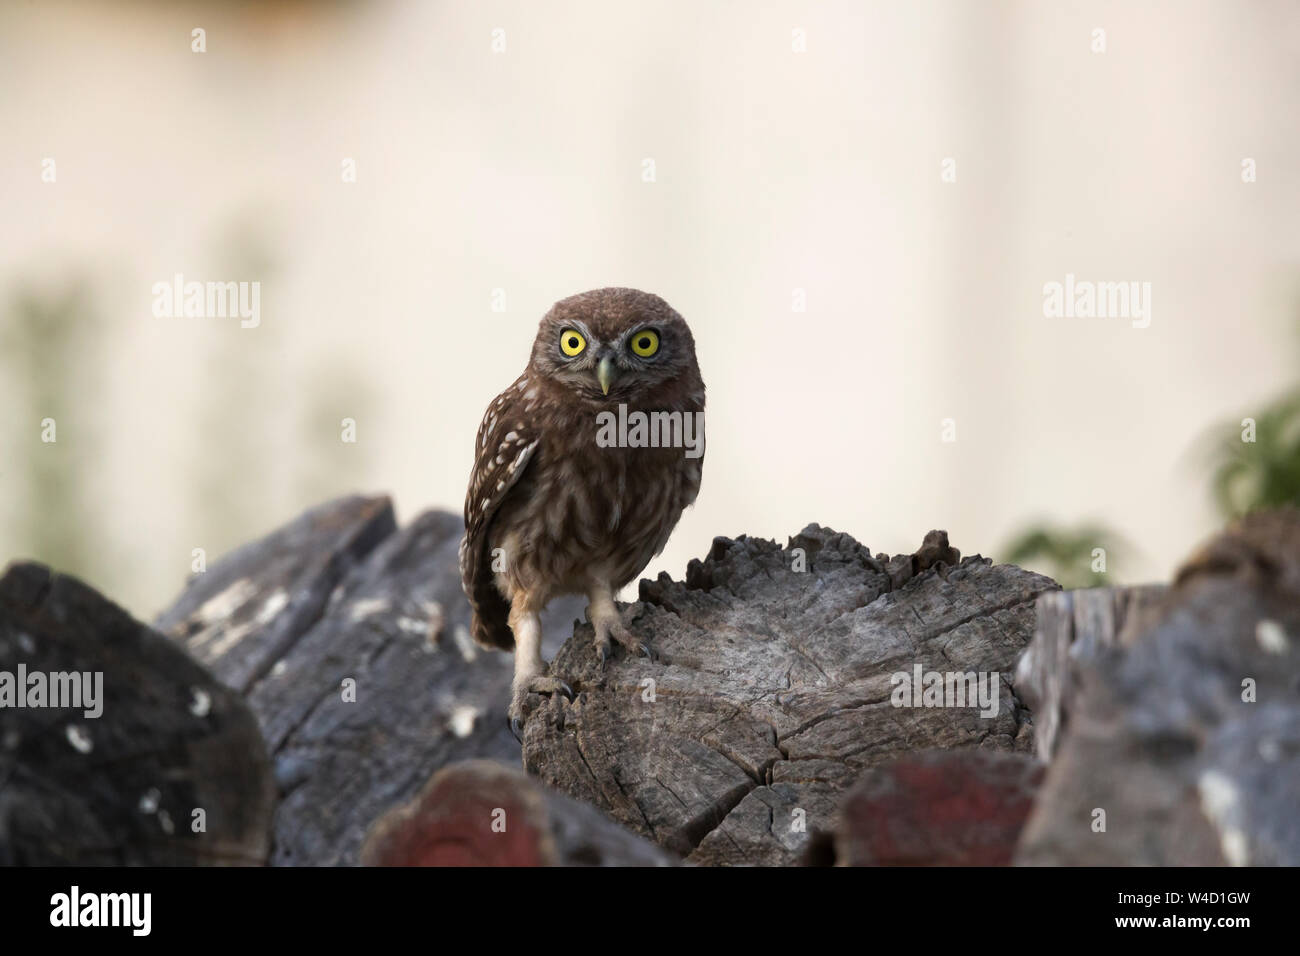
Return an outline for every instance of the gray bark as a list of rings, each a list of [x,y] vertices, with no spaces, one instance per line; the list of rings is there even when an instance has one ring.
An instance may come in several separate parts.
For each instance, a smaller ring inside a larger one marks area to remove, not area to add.
[[[460,588],[456,554],[463,527],[459,516],[440,511],[426,512],[398,531],[388,499],[352,497],[321,505],[277,532],[237,550],[194,580],[158,623],[224,680],[243,690],[265,733],[282,799],[275,816],[274,864],[356,864],[365,830],[389,809],[413,797],[438,768],[479,756],[518,765],[520,747],[508,730],[505,714],[512,671],[512,656],[479,648],[468,637],[468,607]],[[582,612],[581,601],[555,601],[543,619],[552,650]]]
[[[1111,650],[1132,643],[1148,626],[1166,591],[1164,584],[1125,588],[1102,588],[1046,593],[1038,600],[1036,634],[1017,665],[1016,681],[1023,700],[1033,710],[1037,756],[1049,762],[1068,718],[1069,709],[1078,691],[1079,668]]]
[[[1189,562],[1168,590],[1073,595],[1076,607],[1130,607],[1137,615],[1096,615],[1087,627],[1063,625],[1060,602],[1045,615],[1031,652],[1049,651],[1027,666],[1047,690],[1047,701],[1068,715],[1038,800],[1022,838],[1016,862],[1037,865],[1300,865],[1300,606],[1300,515],[1283,512],[1257,515],[1220,536]]]

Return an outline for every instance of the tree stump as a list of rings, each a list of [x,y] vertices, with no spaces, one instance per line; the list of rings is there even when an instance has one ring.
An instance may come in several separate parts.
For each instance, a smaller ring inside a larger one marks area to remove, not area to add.
[[[770,540],[717,538],[705,561],[691,561],[685,581],[645,580],[624,621],[659,655],[656,660],[629,657],[619,648],[602,668],[594,652],[591,626],[579,625],[550,668],[577,692],[573,702],[557,696],[537,703],[524,726],[525,766],[549,785],[607,811],[618,821],[696,864],[788,864],[799,860],[813,831],[831,831],[841,793],[867,768],[917,749],[983,748],[1025,752],[1033,746],[1030,725],[1012,684],[1013,665],[1033,633],[1035,599],[1058,585],[1043,576],[975,556],[961,560],[937,531],[915,555],[875,556],[851,537],[812,524],[782,548]],[[918,664],[923,671],[987,674],[998,693],[996,713],[985,719],[972,707],[896,707],[894,674],[912,674]]]

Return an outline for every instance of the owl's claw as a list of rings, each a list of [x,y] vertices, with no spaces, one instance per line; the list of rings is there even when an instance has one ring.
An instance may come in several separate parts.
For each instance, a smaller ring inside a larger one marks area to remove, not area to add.
[[[528,695],[532,693],[548,696],[560,694],[572,701],[575,695],[572,689],[566,682],[554,677],[538,674],[515,686],[507,716],[512,734],[521,742],[524,720],[524,703]]]
[[[651,661],[658,661],[658,654],[646,642],[636,642],[634,643],[623,644],[630,654],[634,653]],[[610,656],[610,644],[606,642],[597,642],[596,649],[599,665],[603,669]]]
[[[574,694],[570,686],[560,679],[544,675],[538,675],[531,678],[517,690],[516,694],[520,700],[529,693],[533,693],[548,696],[558,693],[570,700],[574,699]]]
[[[598,618],[593,623],[596,634],[595,646],[600,665],[604,666],[610,655],[611,638],[616,641],[631,655],[638,655],[654,661],[658,657],[646,642],[638,640],[621,622],[615,614],[607,618]]]

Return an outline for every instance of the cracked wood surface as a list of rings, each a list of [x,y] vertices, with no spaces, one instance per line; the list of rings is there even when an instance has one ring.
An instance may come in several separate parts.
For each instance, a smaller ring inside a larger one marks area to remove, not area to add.
[[[620,649],[602,668],[595,656],[591,626],[581,623],[554,661],[550,672],[571,683],[576,699],[535,699],[524,732],[524,765],[549,785],[603,808],[617,820],[697,864],[779,864],[797,863],[812,832],[831,829],[840,796],[863,769],[917,749],[979,747],[1002,751],[1029,751],[1033,730],[1011,684],[1014,663],[1033,633],[1036,596],[1058,587],[1049,579],[1013,566],[995,566],[977,555],[961,561],[934,532],[916,555],[874,555],[848,535],[810,525],[783,548],[767,540],[717,538],[705,561],[692,561],[684,581],[642,580],[639,601],[623,612],[634,633],[651,643],[658,659],[630,658]],[[985,719],[973,708],[894,708],[891,676],[920,664],[925,671],[999,673],[998,714]]]

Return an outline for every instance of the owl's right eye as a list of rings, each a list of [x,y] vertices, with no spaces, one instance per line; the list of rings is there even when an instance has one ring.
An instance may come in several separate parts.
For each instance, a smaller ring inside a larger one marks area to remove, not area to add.
[[[566,356],[573,357],[581,354],[586,347],[586,340],[580,333],[572,329],[567,329],[561,332],[560,341],[560,346],[562,351]]]

